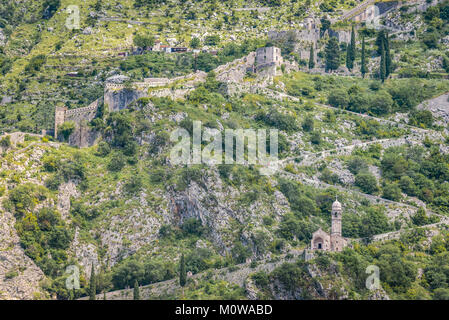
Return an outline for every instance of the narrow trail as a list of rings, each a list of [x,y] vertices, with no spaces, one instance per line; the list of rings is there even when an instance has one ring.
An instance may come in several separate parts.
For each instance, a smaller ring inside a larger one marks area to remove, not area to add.
[[[405,203],[391,200],[387,199],[374,195],[364,193],[357,190],[336,185],[332,185],[324,182],[315,180],[307,177],[303,174],[295,174],[282,170],[278,170],[278,173],[282,176],[305,184],[311,186],[321,189],[333,188],[343,192],[351,193],[367,199],[375,203],[379,203],[390,204],[411,209],[412,210],[417,210],[418,207]],[[425,210],[431,215],[439,216],[442,219],[448,219],[449,217],[436,213],[428,209]]]
[[[257,261],[257,265],[251,268],[251,263],[243,263],[228,267],[217,269],[210,269],[191,276],[188,278],[198,282],[203,279],[208,279],[211,277],[216,280],[222,280],[242,287],[250,274],[260,271],[271,272],[276,268],[284,263],[295,262],[297,258],[303,254],[304,250],[300,249],[294,249],[289,252],[273,259],[268,259]],[[139,287],[140,294],[143,299],[147,299],[160,296],[174,294],[176,290],[180,289],[179,280],[176,278]],[[133,299],[133,288],[124,289],[108,292],[106,294],[106,300],[129,300]],[[104,294],[98,294],[96,299],[101,300],[104,298]],[[84,297],[79,300],[87,300],[89,297]]]

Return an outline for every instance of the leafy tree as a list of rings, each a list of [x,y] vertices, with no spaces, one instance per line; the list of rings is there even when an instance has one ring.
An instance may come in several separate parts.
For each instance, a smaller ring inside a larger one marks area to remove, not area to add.
[[[386,183],[383,188],[383,192],[382,196],[387,199],[395,201],[400,201],[402,197],[401,190],[397,183]]]
[[[196,37],[193,37],[190,42],[190,47],[194,49],[196,49],[200,47],[201,43],[200,39]]]
[[[422,37],[422,42],[430,49],[434,49],[438,47],[438,43],[440,38],[439,33],[434,31],[435,32],[426,32]]]
[[[434,300],[449,300],[449,289],[442,288],[438,288],[434,290],[433,297]]]
[[[0,146],[6,149],[10,147],[11,145],[11,140],[9,135],[6,135],[8,136],[2,138],[0,141]]]
[[[45,0],[42,6],[42,17],[47,20],[51,18],[56,12],[60,6],[60,0]]]
[[[411,125],[418,126],[426,128],[431,128],[433,125],[433,117],[432,113],[428,110],[414,110],[410,112],[409,117],[409,124]]]
[[[65,141],[67,141],[73,132],[75,128],[75,123],[72,121],[66,121],[58,127],[58,132],[61,134]]]
[[[191,217],[193,218],[186,219],[183,224],[181,228],[186,234],[190,234],[200,236],[205,232],[205,228],[202,225],[202,224],[201,220]]]
[[[392,152],[386,152],[383,157],[381,161],[382,176],[387,179],[394,180],[400,179],[405,173],[408,167],[408,162],[399,154]]]
[[[403,176],[400,178],[399,185],[400,187],[403,192],[410,196],[416,196],[418,192],[418,189],[413,179],[408,176]]]
[[[133,39],[133,44],[136,46],[140,48],[148,48],[153,46],[155,42],[154,36],[148,35],[137,34]]]
[[[35,71],[39,71],[41,68],[46,62],[47,58],[45,55],[41,54],[39,55],[37,55],[31,58],[29,62],[26,66],[25,68],[25,72],[30,73],[34,73]]]
[[[124,153],[118,152],[116,153],[114,153],[109,162],[107,166],[107,169],[113,172],[119,172],[126,164],[126,159],[123,154]]]
[[[355,185],[359,187],[362,191],[369,194],[373,194],[377,192],[379,190],[375,176],[368,172],[361,172],[356,175],[355,180]]]
[[[364,159],[360,157],[356,156],[356,157],[351,158],[348,163],[348,169],[351,173],[356,174],[357,174],[360,172],[365,171],[368,169],[368,165]]]
[[[217,35],[210,35],[212,36],[207,36],[204,41],[204,44],[208,46],[216,46],[218,45],[220,41],[220,37]]]
[[[142,284],[145,277],[145,267],[142,262],[132,258],[133,259],[128,259],[122,263],[121,263],[114,267],[112,275],[112,283],[116,289],[120,289],[133,286],[136,280]]]
[[[381,281],[385,282],[396,292],[405,292],[409,288],[416,277],[417,270],[416,269],[412,262],[408,261],[403,258],[399,249],[395,245],[388,244],[380,248],[378,255],[378,265],[380,269],[380,273]]]
[[[415,215],[412,216],[412,221],[414,225],[420,226],[425,225],[429,223],[429,219],[427,216],[425,209],[422,207],[420,207],[417,211]]]
[[[346,90],[342,89],[334,89],[336,90],[332,90],[328,97],[328,102],[331,106],[343,109],[347,107],[349,103],[349,96]]]
[[[278,232],[281,237],[288,240],[293,240],[294,236],[299,240],[308,241],[312,238],[312,233],[317,230],[311,223],[303,219],[299,218],[293,214],[289,213],[289,214],[284,215],[280,224]]]
[[[6,56],[2,54],[0,54],[0,74],[5,75],[11,70],[12,66],[12,60]]]
[[[302,127],[304,131],[308,132],[313,131],[314,127],[314,120],[312,116],[307,116],[304,120],[302,124]]]
[[[290,115],[281,113],[277,109],[273,108],[268,112],[260,112],[256,115],[255,119],[258,121],[262,121],[268,125],[272,126],[281,130],[289,132],[293,132],[297,130],[298,126],[294,117]]]
[[[319,145],[321,142],[321,135],[319,131],[316,131],[312,132],[310,140],[312,144]]]
[[[370,110],[375,114],[378,115],[383,115],[388,114],[392,111],[393,101],[392,97],[391,96],[388,92],[382,90],[375,94],[372,99],[371,104],[370,102],[371,106]]]
[[[234,245],[234,246],[231,250],[232,257],[234,258],[237,263],[244,263],[246,260],[251,254],[251,252],[249,248],[245,246],[239,241],[237,241]]]

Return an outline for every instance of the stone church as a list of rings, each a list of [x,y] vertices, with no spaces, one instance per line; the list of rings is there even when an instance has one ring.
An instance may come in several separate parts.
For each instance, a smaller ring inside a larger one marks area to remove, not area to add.
[[[342,205],[337,199],[332,205],[331,216],[332,220],[331,227],[331,231],[330,235],[324,231],[320,227],[320,229],[313,233],[311,243],[311,250],[337,251],[342,251],[347,244],[348,240],[342,237],[342,223],[341,225],[342,217]]]

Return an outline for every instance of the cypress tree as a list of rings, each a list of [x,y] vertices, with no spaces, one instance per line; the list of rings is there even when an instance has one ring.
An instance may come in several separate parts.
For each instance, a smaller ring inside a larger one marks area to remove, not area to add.
[[[381,55],[381,51],[383,46],[384,46],[385,35],[385,31],[384,30],[380,30],[377,34],[376,40],[375,43],[377,47],[377,52],[380,56]]]
[[[353,62],[351,56],[351,47],[350,43],[347,47],[346,54],[346,65],[349,70],[352,70],[353,66]]]
[[[96,279],[94,267],[94,264],[92,263],[90,280],[89,287],[89,292],[90,300],[96,300]]]
[[[179,282],[181,287],[183,287],[186,285],[187,275],[185,264],[184,254],[182,254],[180,262],[180,275]]]
[[[389,35],[387,31],[384,36],[385,55],[386,73],[386,77],[387,79],[391,72],[391,57],[390,52]]]
[[[386,59],[385,50],[384,46],[381,46],[381,52],[380,69],[380,78],[384,83],[386,76]]]
[[[356,47],[355,34],[354,25],[352,25],[351,37],[350,48],[350,57],[352,65],[353,67],[356,57]]]
[[[365,46],[365,39],[363,36],[362,41],[362,45],[361,68],[362,78],[364,78],[367,71],[366,67]]]
[[[315,65],[314,56],[314,52],[313,43],[310,48],[309,63],[309,69],[313,69]]]
[[[331,37],[328,42],[325,49],[326,65],[326,71],[331,70],[337,70],[340,64],[340,54],[339,50],[338,41],[335,37]]]
[[[134,284],[133,299],[136,300],[140,300],[140,292],[139,285],[137,280],[136,279]]]

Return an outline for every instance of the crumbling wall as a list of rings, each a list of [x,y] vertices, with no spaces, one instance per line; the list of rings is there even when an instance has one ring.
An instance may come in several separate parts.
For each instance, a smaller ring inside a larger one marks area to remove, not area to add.
[[[99,137],[100,137],[100,133],[88,126],[88,124],[85,120],[75,124],[75,129],[69,137],[68,141],[69,145],[76,146],[82,148],[88,147],[94,145]]]

